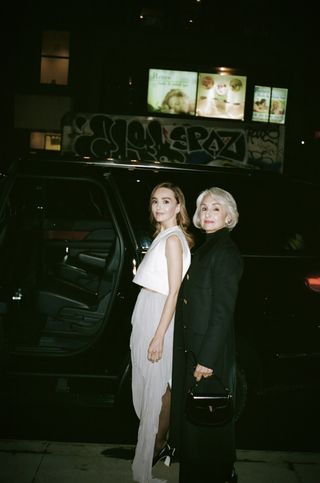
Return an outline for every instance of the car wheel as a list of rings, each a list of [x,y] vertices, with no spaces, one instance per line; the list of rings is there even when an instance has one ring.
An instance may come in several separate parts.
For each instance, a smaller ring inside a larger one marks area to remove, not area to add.
[[[242,337],[238,337],[236,343],[237,372],[236,377],[237,377],[236,398],[236,419],[238,420],[245,409],[252,401],[255,401],[259,393],[261,393],[262,381],[262,373],[260,360],[257,353],[246,339]]]

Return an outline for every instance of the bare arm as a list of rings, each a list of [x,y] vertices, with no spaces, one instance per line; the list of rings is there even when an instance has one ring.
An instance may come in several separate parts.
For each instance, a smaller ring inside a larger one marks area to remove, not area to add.
[[[154,336],[149,345],[147,357],[149,361],[156,362],[160,360],[162,356],[164,336],[172,319],[175,312],[178,294],[182,279],[183,267],[183,252],[181,243],[178,237],[173,235],[167,239],[165,251],[168,271],[168,276],[169,292],[165,302],[158,326]]]

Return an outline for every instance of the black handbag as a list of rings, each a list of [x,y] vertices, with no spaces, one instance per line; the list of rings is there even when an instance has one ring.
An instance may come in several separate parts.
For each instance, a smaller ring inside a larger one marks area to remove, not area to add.
[[[211,392],[201,392],[201,381],[196,383],[187,393],[185,410],[187,419],[190,422],[196,425],[215,426],[221,426],[226,424],[232,420],[234,412],[233,397],[228,388],[225,388],[223,384],[215,374],[213,377],[218,381],[221,386],[221,391],[213,393]]]

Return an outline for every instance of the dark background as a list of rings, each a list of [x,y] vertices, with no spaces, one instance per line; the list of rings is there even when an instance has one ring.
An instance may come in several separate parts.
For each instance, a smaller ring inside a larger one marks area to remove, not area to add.
[[[138,1],[105,0],[104,2],[47,2],[25,1],[20,4],[7,4],[1,7],[3,59],[2,82],[2,118],[3,122],[0,158],[1,167],[9,165],[15,157],[23,154],[23,143],[14,128],[14,100],[16,94],[48,94],[48,87],[39,85],[39,50],[41,31],[47,29],[66,29],[83,47],[83,55],[71,60],[70,85],[62,91],[57,87],[50,90],[53,94],[72,95],[75,111],[146,115],[146,73],[149,66],[180,69],[211,70],[218,66],[233,66],[246,74],[253,84],[272,85],[289,88],[285,150],[284,175],[320,182],[320,140],[315,135],[320,132],[319,59],[319,33],[316,3],[279,1],[275,2],[240,1],[236,2],[182,0]],[[65,402],[63,394],[56,405],[51,401],[39,402],[36,397],[29,403],[18,397],[15,403],[2,408],[3,421],[1,437],[48,439],[74,441],[135,442],[136,420],[126,411],[118,415],[112,410],[90,405],[81,400]],[[298,374],[295,388],[275,388],[267,393],[255,395],[237,425],[238,448],[319,451],[319,419],[314,417],[318,411],[319,389],[311,387],[308,392],[300,387],[299,382],[304,375]],[[89,48],[97,53],[88,63]],[[128,87],[128,77],[133,79],[132,87]],[[139,18],[143,10],[144,20]],[[118,101],[117,93],[122,93]]]
[[[64,394],[56,395],[54,402],[50,397],[46,402],[36,396],[40,388],[35,387],[33,400],[25,400],[22,394],[9,405],[1,405],[1,413],[2,417],[0,434],[0,438],[27,439],[105,443],[135,444],[137,433],[137,420],[130,407],[123,407],[118,410],[105,408],[102,400],[90,405],[90,396],[68,395]],[[314,386],[307,389],[299,385],[303,375],[297,375],[297,384],[289,388],[276,386],[264,393],[258,394],[251,398],[247,405],[236,426],[237,449],[249,449],[316,452],[320,451],[320,443],[319,439],[320,421],[318,415],[319,398],[320,394],[319,387]]]
[[[40,95],[45,93],[72,96],[74,112],[100,112],[112,114],[146,115],[147,72],[149,67],[210,71],[220,66],[232,67],[248,76],[247,110],[251,109],[250,89],[255,85],[270,85],[288,88],[284,174],[320,182],[320,139],[316,137],[320,131],[319,113],[320,105],[318,90],[319,55],[317,51],[319,43],[318,17],[313,3],[305,2],[294,5],[288,1],[275,2],[237,1],[225,2],[210,0],[110,0],[82,3],[73,1],[44,4],[38,1],[25,1],[21,5],[7,4],[2,8],[2,31],[4,50],[3,118],[4,122],[1,162],[9,164],[14,156],[24,154],[23,134],[14,131],[14,99],[16,94]],[[39,62],[42,31],[48,29],[67,30],[71,33],[69,86],[65,87],[39,85]]]

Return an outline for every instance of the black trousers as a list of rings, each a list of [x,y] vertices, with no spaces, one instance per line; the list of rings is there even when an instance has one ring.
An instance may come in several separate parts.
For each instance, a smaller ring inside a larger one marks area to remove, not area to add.
[[[231,477],[233,469],[233,463],[227,464],[199,463],[180,461],[179,474],[179,483],[225,483],[231,481]]]

